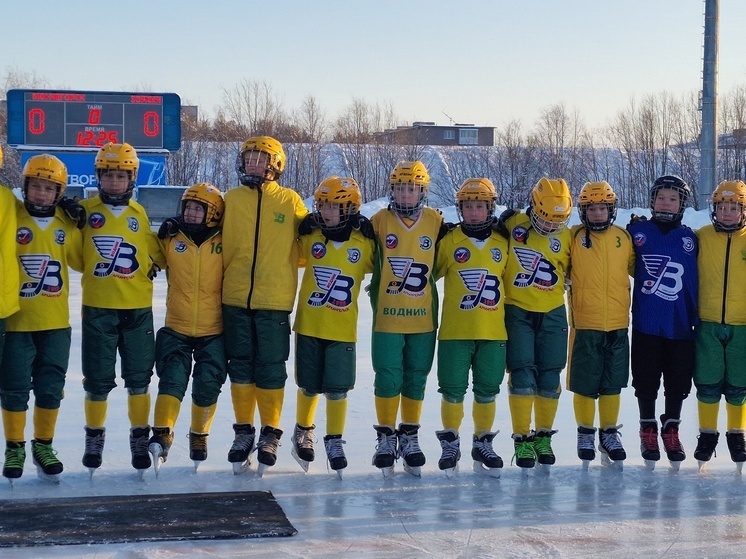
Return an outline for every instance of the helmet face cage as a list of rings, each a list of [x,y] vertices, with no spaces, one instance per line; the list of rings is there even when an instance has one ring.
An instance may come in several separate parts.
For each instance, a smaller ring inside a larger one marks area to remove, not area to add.
[[[135,149],[127,143],[121,144],[107,143],[99,151],[95,160],[95,169],[98,182],[97,186],[101,200],[105,203],[112,205],[126,205],[131,198],[136,184],[139,162]],[[128,185],[126,191],[114,194],[106,192],[101,185],[101,177],[109,171],[126,171],[128,176]]]
[[[390,176],[390,203],[395,212],[401,216],[406,217],[410,217],[417,214],[425,205],[429,188],[430,178],[429,174],[424,164],[419,161],[405,161],[398,164]],[[402,194],[413,189],[417,194],[417,199],[413,202],[406,202],[396,199]]]
[[[224,211],[225,204],[221,193],[216,187],[208,183],[199,183],[189,188],[184,192],[181,202],[180,224],[183,229],[190,231],[197,231],[207,228],[217,227],[221,222]],[[197,224],[191,223],[187,223],[184,217],[187,204],[190,201],[198,203],[204,208],[205,214],[202,223]]]
[[[722,181],[713,194],[710,204],[710,218],[716,230],[722,232],[733,232],[742,229],[746,224],[746,184],[742,181]],[[717,211],[719,207],[730,208],[737,207],[740,218],[734,223],[730,224],[726,224],[718,220],[717,215]]]
[[[690,188],[686,182],[678,176],[672,175],[666,175],[656,179],[650,191],[649,203],[652,219],[662,222],[673,222],[680,221],[683,217],[684,211],[688,204],[691,193]],[[679,196],[679,206],[678,211],[674,212],[658,211],[654,209],[657,196],[660,191],[668,189],[678,192]]]
[[[461,186],[456,194],[457,209],[461,224],[462,229],[468,232],[480,232],[491,226],[494,218],[497,196],[493,183],[484,177],[479,179],[467,179]],[[484,221],[476,223],[466,223],[464,219],[463,210],[464,203],[468,201],[482,201],[486,202],[487,210],[487,214]]]
[[[25,207],[33,214],[48,214],[52,212],[57,204],[64,194],[66,188],[68,177],[67,169],[63,162],[56,157],[48,154],[33,156],[25,163],[22,173],[23,179],[23,187],[22,191]],[[52,204],[48,205],[42,205],[30,202],[28,199],[28,185],[31,178],[37,178],[51,182],[57,186],[55,198]]]
[[[353,178],[333,176],[323,181],[314,193],[315,206],[314,210],[315,218],[320,228],[324,231],[335,231],[345,228],[351,216],[359,212],[362,201],[362,196],[357,182]],[[322,216],[321,207],[326,204],[337,204],[339,213],[339,222],[335,225],[328,225]]]
[[[532,189],[529,215],[531,224],[536,232],[543,236],[548,236],[557,234],[564,230],[569,219],[572,209],[572,200],[569,189],[564,179],[550,179],[543,177]]]
[[[284,170],[286,161],[286,156],[281,143],[275,139],[268,136],[248,138],[242,145],[236,163],[236,167],[239,180],[242,185],[254,188],[261,186],[265,181],[275,180],[280,177]],[[262,153],[266,155],[268,159],[261,174],[247,174],[245,170],[247,162],[258,164]]]
[[[578,209],[581,222],[586,228],[592,231],[605,231],[612,225],[616,218],[617,214],[617,197],[610,185],[604,180],[599,182],[586,183],[581,190],[578,197]],[[590,206],[604,204],[608,211],[607,219],[602,222],[591,222],[587,215]]]

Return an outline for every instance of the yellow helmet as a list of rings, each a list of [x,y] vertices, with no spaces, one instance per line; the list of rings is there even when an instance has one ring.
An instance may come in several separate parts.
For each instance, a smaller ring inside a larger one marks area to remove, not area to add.
[[[397,213],[403,216],[410,216],[416,214],[423,207],[425,203],[430,182],[430,176],[424,164],[420,161],[402,161],[397,164],[390,176],[390,195],[391,205]],[[409,185],[419,188],[419,194],[417,202],[413,204],[409,204],[397,202],[394,195],[395,187]]]
[[[455,195],[457,208],[461,221],[461,227],[467,231],[480,231],[492,225],[496,204],[497,197],[496,190],[493,183],[488,178],[469,178],[462,183]],[[467,201],[483,201],[487,202],[487,217],[484,222],[466,224],[463,215],[463,203]]]
[[[710,205],[710,218],[716,230],[726,232],[740,230],[746,225],[746,183],[739,180],[727,180],[720,183],[712,195]],[[716,215],[719,204],[738,204],[740,211],[740,218],[737,223],[726,225],[719,221]]]
[[[210,228],[217,227],[221,222],[225,208],[224,200],[220,190],[210,183],[198,183],[188,188],[184,193],[181,199],[181,212],[180,223],[182,228],[186,230],[199,230],[205,227]],[[205,214],[203,222],[199,224],[193,224],[187,223],[184,219],[184,212],[188,201],[193,201],[202,205],[205,210]]]
[[[561,232],[565,227],[570,216],[573,204],[571,194],[566,182],[563,178],[551,179],[543,176],[532,189],[530,204],[530,217],[533,228],[541,235],[547,236]]]
[[[581,222],[589,229],[593,231],[602,231],[607,230],[616,219],[617,211],[617,197],[612,187],[605,181],[598,181],[585,183],[578,196],[578,209]],[[587,218],[587,211],[590,206],[595,204],[605,204],[608,210],[608,215],[606,220],[602,222],[590,222]]]
[[[64,194],[67,185],[68,175],[67,169],[63,162],[53,155],[46,154],[42,154],[31,157],[25,164],[22,172],[23,180],[23,187],[22,191],[24,199],[24,204],[31,214],[49,214],[54,208]],[[57,192],[53,203],[49,205],[41,205],[29,202],[27,194],[29,180],[33,178],[37,178],[52,182],[57,186]]]
[[[95,168],[98,181],[99,196],[104,203],[115,205],[125,205],[131,197],[135,186],[139,167],[139,160],[136,151],[130,144],[126,143],[118,144],[110,142],[101,147],[95,158]],[[127,191],[120,194],[110,194],[105,192],[101,187],[101,177],[103,172],[113,170],[122,170],[127,172],[129,179]]]
[[[261,186],[265,181],[276,180],[284,171],[286,163],[286,156],[282,144],[277,140],[268,136],[258,136],[247,139],[241,146],[237,163],[237,169],[239,180],[242,185],[253,187]],[[245,154],[249,152],[266,153],[269,158],[266,168],[261,176],[249,175],[245,174]]]
[[[362,204],[362,196],[358,184],[353,178],[345,177],[331,176],[320,183],[314,193],[316,219],[320,227],[325,230],[341,229],[345,227],[351,215],[358,213]],[[338,224],[333,226],[327,226],[320,213],[320,205],[325,203],[338,204],[340,217]]]

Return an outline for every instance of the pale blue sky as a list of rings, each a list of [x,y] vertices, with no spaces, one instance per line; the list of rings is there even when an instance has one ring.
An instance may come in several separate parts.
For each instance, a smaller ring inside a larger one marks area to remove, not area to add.
[[[156,1],[96,2],[77,0],[2,1],[0,72],[12,67],[35,72],[56,87],[89,90],[126,90],[144,85],[156,91],[174,91],[209,115],[222,102],[223,92],[245,78],[270,82],[288,110],[299,107],[306,95],[314,95],[328,116],[334,116],[358,97],[371,103],[391,101],[404,121],[430,120],[447,125],[443,110],[457,121],[498,127],[516,117],[530,128],[542,109],[559,102],[578,109],[590,126],[602,125],[631,100],[664,90],[677,94],[700,90],[704,1],[700,0],[527,0],[443,1],[439,0],[219,1]],[[746,0],[720,0],[720,93],[746,83]]]

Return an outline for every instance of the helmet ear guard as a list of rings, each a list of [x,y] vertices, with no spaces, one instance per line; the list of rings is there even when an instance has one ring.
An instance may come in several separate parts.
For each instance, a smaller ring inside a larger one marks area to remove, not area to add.
[[[616,218],[617,214],[617,197],[612,187],[605,181],[599,181],[597,182],[588,182],[582,187],[578,197],[578,210],[581,221],[586,228],[592,231],[605,231],[612,225]],[[602,222],[590,222],[587,216],[588,210],[592,205],[599,205],[601,204],[606,205],[608,212],[607,219]]]
[[[139,166],[139,160],[135,150],[129,143],[117,144],[111,142],[104,145],[97,154],[94,164],[98,181],[99,196],[104,203],[115,205],[125,205],[131,199],[136,183]],[[101,177],[103,173],[116,170],[126,171],[128,175],[128,184],[127,189],[124,193],[112,194],[108,193],[101,188]]]
[[[691,197],[691,190],[689,186],[681,177],[674,175],[665,175],[656,179],[650,191],[649,202],[652,218],[657,221],[664,222],[673,222],[680,221],[683,217],[684,211],[688,204]],[[676,190],[679,194],[679,208],[677,212],[667,212],[655,211],[654,206],[659,192],[665,189]]]
[[[407,217],[417,214],[425,205],[429,189],[430,177],[425,165],[420,161],[402,161],[397,164],[390,176],[390,200],[391,206],[399,215]],[[395,188],[404,186],[412,186],[419,189],[418,200],[413,204],[407,204],[397,201],[395,194]]]
[[[547,236],[561,232],[565,227],[572,211],[573,203],[569,188],[565,180],[561,178],[552,179],[543,176],[532,189],[530,197],[530,219],[533,227],[541,236]]]
[[[727,180],[720,183],[712,195],[710,202],[710,218],[716,230],[722,232],[731,232],[741,230],[746,224],[746,183],[739,180]],[[732,224],[726,224],[717,219],[717,212],[719,205],[732,204],[737,205],[740,211],[740,217],[738,221]]]
[[[252,187],[252,188],[261,186],[264,182],[278,179],[284,171],[287,159],[282,144],[277,140],[268,136],[257,136],[250,138],[243,142],[238,155],[236,163],[236,167],[239,180],[242,185]],[[261,175],[247,174],[245,170],[246,156],[247,153],[256,153],[258,159],[258,154],[264,153],[268,158],[264,171]]]
[[[30,213],[40,215],[48,214],[53,211],[55,207],[64,194],[67,185],[68,177],[67,169],[64,163],[55,156],[47,154],[42,154],[31,157],[26,163],[22,171],[23,181],[23,185],[22,192],[24,200],[24,204]],[[36,178],[48,181],[56,185],[57,189],[54,201],[49,205],[42,205],[30,202],[28,199],[28,189],[29,179]]]
[[[358,184],[353,178],[345,177],[331,176],[320,183],[314,193],[315,209],[315,217],[317,222],[322,230],[330,231],[343,229],[347,224],[351,216],[359,212],[362,202],[362,195]],[[340,218],[337,225],[327,225],[321,214],[320,206],[327,203],[339,205]]]

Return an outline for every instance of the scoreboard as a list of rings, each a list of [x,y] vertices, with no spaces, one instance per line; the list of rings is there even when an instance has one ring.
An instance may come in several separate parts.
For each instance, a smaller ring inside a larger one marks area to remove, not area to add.
[[[7,91],[8,143],[12,147],[69,148],[82,150],[96,149],[109,142],[130,144],[137,150],[159,150],[178,151],[181,143],[181,99],[176,93],[150,93],[15,89]]]

